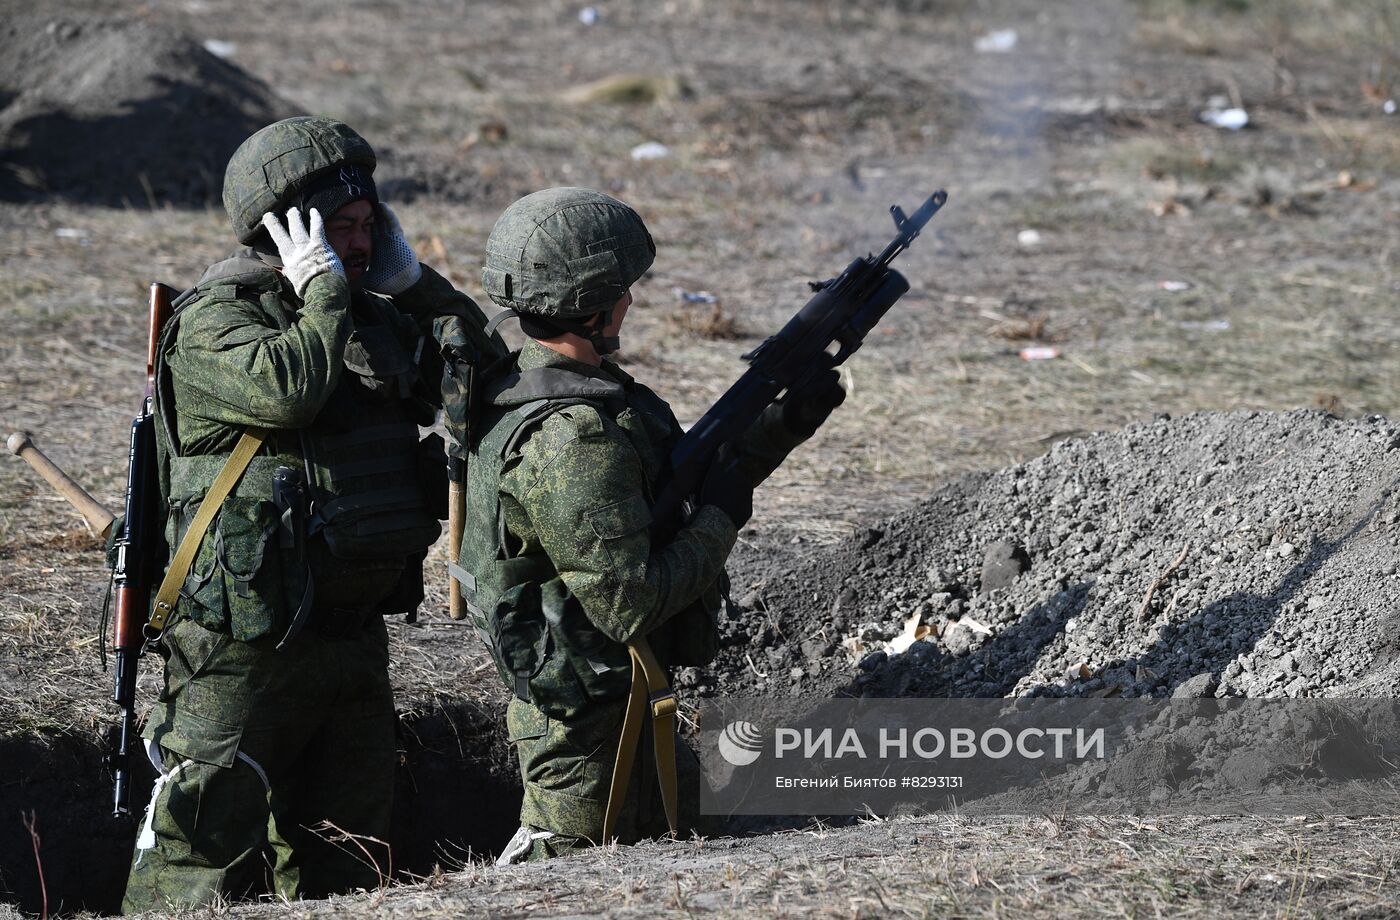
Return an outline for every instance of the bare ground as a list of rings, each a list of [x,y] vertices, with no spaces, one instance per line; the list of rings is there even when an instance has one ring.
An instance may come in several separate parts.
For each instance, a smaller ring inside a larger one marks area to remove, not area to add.
[[[737,358],[801,304],[805,280],[827,276],[889,236],[886,208],[947,187],[951,203],[900,264],[914,287],[850,366],[848,405],[761,490],[739,554],[803,553],[924,496],[952,474],[1025,460],[1059,440],[1167,410],[1320,407],[1342,414],[1390,413],[1400,400],[1397,247],[1400,243],[1400,122],[1380,107],[1400,92],[1400,22],[1387,2],[1249,4],[1090,0],[1048,8],[1030,2],[811,4],[788,0],[600,4],[600,24],[583,27],[573,4],[250,2],[236,18],[214,4],[154,1],[123,12],[236,45],[231,59],[297,105],[349,119],[382,150],[381,174],[421,255],[475,294],[481,245],[497,213],[518,195],[548,184],[596,185],[637,205],[655,232],[661,255],[628,325],[627,358],[686,418],[695,418],[740,370]],[[707,895],[691,900],[668,866],[676,847],[587,856],[551,873],[468,871],[433,889],[355,903],[366,913],[461,889],[449,912],[590,913],[603,898],[623,909],[852,913],[868,900],[980,916],[1027,912],[1026,898],[1066,911],[1382,915],[1396,842],[1384,822],[1233,823],[1224,847],[1220,822],[1172,822],[1149,833],[1151,860],[1119,864],[1129,824],[1089,822],[1055,837],[1038,824],[964,820],[742,842],[733,852],[735,878],[721,882],[726,857],[689,870]],[[153,278],[186,285],[231,245],[223,215],[211,210],[107,208],[53,200],[0,209],[8,336],[0,344],[0,428],[31,430],[50,455],[112,507],[122,490],[126,429],[140,394],[144,286]],[[106,575],[77,518],[19,463],[0,464],[0,736],[18,741],[93,738],[110,719],[94,636]],[[418,627],[394,627],[395,680],[403,709],[499,705],[503,695],[473,640],[445,618],[439,584]],[[677,76],[688,91],[657,103],[576,103],[565,91],[620,72]],[[674,287],[715,292],[741,337],[713,340],[676,321]],[[1249,109],[1252,127],[1232,134],[1197,123],[1196,113],[1218,94]],[[889,831],[910,835],[848,874],[832,869],[842,852]],[[1019,44],[1007,55],[975,53],[973,39],[997,28],[1017,28]],[[30,866],[6,859],[0,885],[33,890]],[[33,779],[0,779],[5,802],[24,807]],[[664,160],[633,162],[627,151],[652,139],[672,148]],[[1062,358],[1028,363],[1016,355],[1026,345],[1056,346]],[[52,7],[80,16],[112,5],[66,1]],[[1311,881],[1295,896],[1266,877]],[[1022,246],[1017,233],[1034,229],[1042,242]],[[754,869],[786,867],[765,882]]]

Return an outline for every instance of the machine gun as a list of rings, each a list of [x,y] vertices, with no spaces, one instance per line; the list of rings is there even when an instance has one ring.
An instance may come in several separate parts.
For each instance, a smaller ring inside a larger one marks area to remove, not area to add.
[[[898,232],[881,254],[856,259],[836,278],[811,284],[815,295],[776,333],[743,357],[751,366],[683,436],[671,453],[673,476],[659,494],[651,513],[658,532],[673,532],[680,522],[685,502],[695,494],[719,449],[740,436],[781,393],[800,393],[827,369],[839,366],[860,348],[867,334],[910,287],[906,279],[889,264],[910,245],[946,201],[946,191],[937,190],[910,216],[897,205],[890,208]]]

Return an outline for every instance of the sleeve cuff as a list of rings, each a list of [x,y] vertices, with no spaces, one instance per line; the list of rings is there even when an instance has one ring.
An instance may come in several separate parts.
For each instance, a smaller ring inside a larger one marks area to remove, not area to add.
[[[737,541],[738,532],[728,515],[714,505],[702,505],[687,526],[687,529],[700,529],[722,541],[726,555],[731,550]]]
[[[457,293],[448,281],[429,266],[420,262],[421,276],[413,285],[392,298],[395,305],[401,312],[414,315],[429,313],[438,307],[447,298]]]
[[[332,272],[324,272],[312,278],[308,283],[302,297],[303,305],[325,309],[347,309],[350,301],[349,282],[345,276]]]

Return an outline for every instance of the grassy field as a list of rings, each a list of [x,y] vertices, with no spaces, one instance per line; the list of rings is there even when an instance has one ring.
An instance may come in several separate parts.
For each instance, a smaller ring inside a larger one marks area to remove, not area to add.
[[[1033,457],[1061,439],[1169,411],[1320,407],[1342,415],[1393,414],[1400,398],[1400,117],[1384,110],[1400,93],[1400,9],[1392,1],[1204,0],[808,3],[797,0],[683,0],[603,3],[598,26],[582,26],[575,4],[251,2],[235,17],[217,4],[152,0],[116,10],[236,45],[234,60],[299,107],[347,118],[381,150],[381,178],[406,192],[396,208],[421,256],[478,298],[481,248],[497,213],[518,195],[552,184],[602,187],[640,208],[660,251],[629,318],[623,359],[691,421],[741,372],[739,357],[801,306],[807,286],[889,239],[888,205],[912,207],[937,186],[949,189],[949,206],[899,264],[913,288],[847,368],[848,404],[761,490],[741,552],[832,541],[925,495],[950,476]],[[874,823],[852,831],[594,854],[553,869],[497,873],[478,866],[353,904],[356,913],[404,915],[637,913],[1001,916],[1389,916],[1396,842],[1387,822],[958,821]],[[93,206],[59,199],[0,208],[6,335],[0,343],[0,428],[29,430],[50,455],[112,508],[123,490],[127,427],[141,395],[145,285],[155,278],[183,287],[233,245],[217,210]],[[98,546],[68,507],[17,461],[0,465],[0,740],[93,739],[112,719],[95,630],[106,583]],[[445,619],[445,586],[436,579],[420,628],[394,627],[395,681],[403,708],[504,700],[473,637]],[[1197,121],[1214,96],[1249,111],[1250,127],[1229,133]],[[646,75],[653,90],[600,96],[577,89],[619,74]],[[978,36],[1015,27],[1018,43],[1008,54],[977,53]],[[675,288],[715,292],[719,305],[687,315]],[[79,17],[114,8],[94,0],[63,0],[52,8]],[[628,151],[647,140],[667,144],[670,157],[635,162]],[[18,863],[0,872],[0,891],[28,876]],[[1028,346],[1057,348],[1052,360],[1022,360]],[[305,915],[352,909],[340,903],[297,908]]]

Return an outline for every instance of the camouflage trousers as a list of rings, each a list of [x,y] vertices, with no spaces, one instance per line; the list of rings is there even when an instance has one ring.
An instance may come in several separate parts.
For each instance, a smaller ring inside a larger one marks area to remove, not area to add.
[[[279,652],[273,639],[243,643],[182,618],[165,635],[165,687],[144,735],[158,746],[164,766],[130,872],[123,908],[125,912],[202,906],[265,886],[270,871],[274,892],[287,898],[312,898],[378,884],[389,860],[385,841],[389,827],[396,756],[395,716],[388,674],[387,632],[377,615],[363,626],[334,639],[307,629]]]
[[[512,862],[542,860],[600,842],[626,701],[625,697],[612,703],[598,704],[576,718],[564,720],[549,717],[529,703],[512,698],[507,711],[508,736],[517,749],[524,787],[520,826],[534,832],[535,840],[521,843],[529,849],[516,855]],[[649,719],[639,743],[626,798],[613,833],[623,844],[664,835],[669,831],[656,773]],[[678,833],[684,835],[698,826],[699,766],[688,746],[676,740],[679,795]]]

